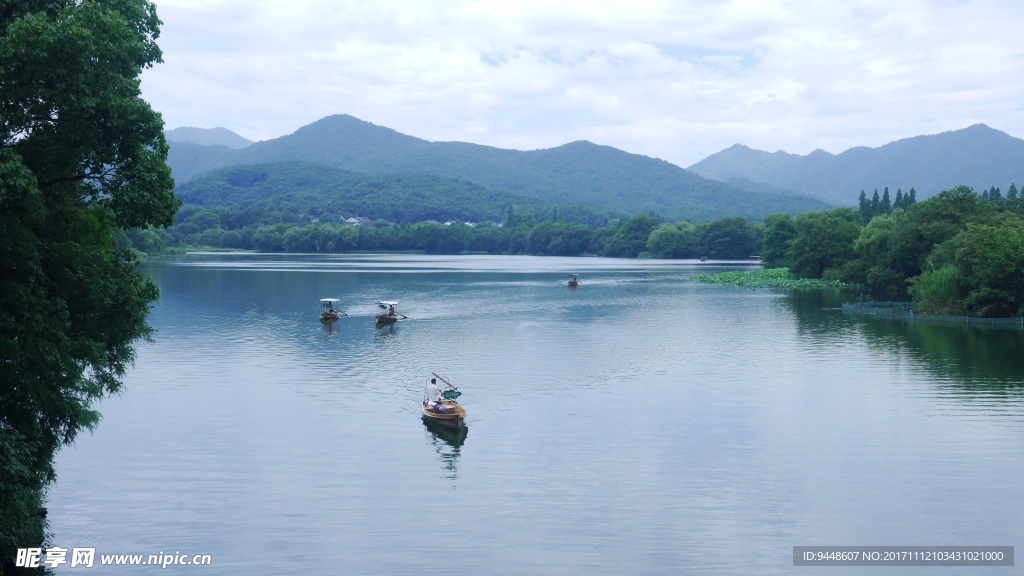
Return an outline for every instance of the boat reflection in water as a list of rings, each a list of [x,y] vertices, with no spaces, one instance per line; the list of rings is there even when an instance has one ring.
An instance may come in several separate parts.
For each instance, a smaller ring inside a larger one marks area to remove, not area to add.
[[[469,429],[464,425],[458,427],[444,426],[423,415],[422,421],[428,434],[428,439],[440,458],[444,469],[447,473],[446,477],[452,480],[457,480],[458,464],[461,448],[465,442]]]
[[[437,422],[423,415],[422,420],[426,429],[430,432],[434,439],[440,439],[451,447],[457,450],[463,445],[468,434],[468,428],[464,425],[457,427],[448,426]]]
[[[375,334],[375,340],[379,341],[383,341],[398,334],[398,329],[396,323],[385,325],[378,325]]]
[[[321,332],[323,336],[328,337],[335,336],[339,334],[339,327],[336,320],[328,320],[326,321],[321,321]]]

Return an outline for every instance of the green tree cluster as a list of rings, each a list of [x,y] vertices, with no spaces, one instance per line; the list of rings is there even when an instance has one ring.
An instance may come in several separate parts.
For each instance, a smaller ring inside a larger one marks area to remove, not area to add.
[[[844,269],[853,256],[853,243],[859,235],[861,230],[859,215],[850,208],[839,208],[830,211],[802,214],[796,217],[793,223],[795,234],[790,243],[787,255],[790,270],[794,275],[804,278],[820,278],[826,280],[837,280],[842,279]]]
[[[761,254],[764,228],[761,224],[751,222],[743,218],[731,217],[703,223],[683,222],[662,224],[652,231],[646,244],[650,256],[660,258],[692,258],[705,257],[717,259],[744,259]]]
[[[146,319],[151,303],[158,297],[156,287],[138,273],[134,253],[117,245],[121,229],[169,226],[180,202],[174,195],[161,119],[140,96],[139,74],[162,58],[156,43],[160,23],[152,3],[144,1],[19,0],[0,3],[0,382],[0,564],[9,565],[18,547],[40,546],[43,536],[42,490],[54,479],[53,458],[60,446],[72,442],[80,431],[99,422],[93,402],[120,389],[121,379],[134,357],[133,342],[150,334]]]
[[[971,223],[953,237],[938,245],[928,258],[925,271],[919,276],[912,279],[910,292],[914,297],[918,309],[925,312],[964,314],[982,317],[1007,317],[1024,315],[1024,219],[1008,218],[987,224]]]
[[[861,284],[874,295],[895,298],[912,297],[919,312],[999,317],[1024,315],[1024,202],[1012,184],[1005,198],[996,188],[979,195],[967,186],[959,186],[922,201],[903,204],[890,212],[876,214],[862,227],[863,214],[846,209],[804,214],[794,218],[780,214],[766,219],[764,252],[766,266],[787,266],[799,276]]]
[[[908,193],[904,194],[901,188],[897,190],[895,200],[891,200],[888,187],[885,187],[882,197],[880,197],[876,188],[871,199],[869,201],[864,191],[861,191],[858,202],[858,211],[861,216],[863,225],[866,225],[876,216],[888,214],[897,209],[903,209],[905,210],[917,202],[916,197],[916,190],[912,187]]]

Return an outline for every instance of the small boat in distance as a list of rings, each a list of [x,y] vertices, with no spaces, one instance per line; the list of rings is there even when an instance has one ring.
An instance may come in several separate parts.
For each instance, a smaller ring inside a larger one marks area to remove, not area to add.
[[[430,385],[429,379],[425,391],[421,409],[424,417],[431,422],[444,426],[454,428],[462,427],[467,414],[465,409],[457,403],[457,399],[462,393],[446,378],[436,373],[432,373],[435,379],[443,383],[447,389],[442,392],[439,399],[432,402],[428,400],[427,391]]]
[[[397,322],[399,316],[406,317],[398,313],[397,312],[396,307],[399,302],[395,301],[381,301],[376,303],[381,311],[376,316],[377,325],[391,324]]]
[[[323,310],[321,313],[320,318],[322,322],[328,322],[336,320],[346,314],[339,309],[338,306],[340,300],[336,298],[324,298],[320,300]]]
[[[581,283],[578,278],[579,274],[569,274],[568,286],[572,287],[576,287],[582,284]]]

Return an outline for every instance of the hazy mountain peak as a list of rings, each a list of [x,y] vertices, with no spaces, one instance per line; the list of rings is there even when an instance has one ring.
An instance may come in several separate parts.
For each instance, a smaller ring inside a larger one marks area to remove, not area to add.
[[[363,120],[347,114],[337,114],[324,117],[298,129],[298,131],[328,127],[333,128],[344,128],[377,129],[392,132],[397,132],[390,128],[379,126],[371,122]]]
[[[181,127],[165,131],[165,137],[170,142],[186,142],[205,146],[220,145],[235,149],[242,149],[254,143],[247,139],[228,129],[221,127],[211,128],[189,127]]]
[[[542,151],[568,151],[584,153],[592,153],[606,151],[613,151],[623,153],[625,152],[617,149],[610,146],[598,144],[585,140],[577,140],[552,148],[539,150]]]
[[[325,117],[300,128],[291,134],[268,142],[289,141],[301,140],[310,143],[317,142],[321,145],[337,148],[358,145],[391,146],[425,141],[401,133],[393,129],[368,122],[346,114],[339,114]]]
[[[1002,131],[997,130],[990,127],[983,123],[976,123],[965,128],[964,131],[986,131],[997,132],[1002,133]]]
[[[915,189],[921,199],[962,184],[983,190],[995,185],[1006,189],[1010,183],[1024,184],[1024,141],[979,122],[963,129],[901,139],[878,147],[853,147],[839,154],[816,150],[804,156],[781,152],[770,153],[734,146],[716,153],[688,168],[704,177],[728,182],[738,179],[747,179],[843,205],[853,205],[860,189],[889,188]]]

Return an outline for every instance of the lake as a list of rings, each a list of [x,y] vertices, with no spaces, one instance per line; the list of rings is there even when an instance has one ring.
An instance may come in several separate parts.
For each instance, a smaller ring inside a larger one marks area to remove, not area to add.
[[[843,316],[840,305],[857,297],[834,291],[791,292],[691,283],[694,274],[750,267],[747,263],[493,256],[198,254],[143,265],[163,293],[152,314],[154,343],[142,343],[122,394],[101,402],[102,423],[57,456],[58,481],[49,492],[50,545],[95,548],[98,554],[210,554],[213,565],[123,568],[125,573],[206,574],[836,574],[844,569],[792,566],[794,545],[1016,545],[1024,540],[1024,333]],[[469,414],[464,432],[455,434],[424,424],[419,407],[431,371],[451,377]],[[378,330],[373,318],[378,300],[396,300],[407,319]],[[326,326],[319,322],[319,298],[337,297],[348,316]],[[884,568],[885,573],[935,574],[935,567]],[[565,285],[569,272],[581,274],[577,290]],[[970,573],[1008,573],[1006,568],[979,568]]]

